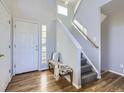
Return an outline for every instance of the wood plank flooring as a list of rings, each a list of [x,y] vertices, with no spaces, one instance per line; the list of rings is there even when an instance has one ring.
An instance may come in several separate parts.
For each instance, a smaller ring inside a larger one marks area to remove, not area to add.
[[[102,79],[96,81],[91,83],[84,86],[80,89],[78,90],[70,84],[67,80],[63,79],[63,78],[58,81],[55,81],[54,77],[53,79],[53,75],[52,73],[48,71],[43,71],[45,72],[34,72],[18,75],[14,76],[12,80],[8,86],[9,87],[5,90],[8,92],[124,92],[124,77],[108,72],[107,72],[102,75]]]

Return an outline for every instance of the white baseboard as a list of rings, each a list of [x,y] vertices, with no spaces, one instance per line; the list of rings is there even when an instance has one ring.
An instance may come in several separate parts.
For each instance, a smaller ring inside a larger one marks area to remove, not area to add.
[[[99,74],[98,73],[97,79],[101,79],[101,75]]]
[[[121,76],[124,76],[124,74],[111,70],[108,70],[109,72],[114,73]]]
[[[80,89],[82,86],[83,85],[79,85],[79,86],[73,83],[73,87],[74,85],[76,89]]]
[[[45,68],[39,69],[39,71],[48,70],[48,67],[43,67]]]
[[[77,89],[79,89],[83,86],[79,85],[78,85],[73,82],[72,85]],[[69,78],[67,77],[65,77],[68,82],[71,82]]]
[[[11,82],[12,76],[11,77],[7,79],[5,83],[1,88],[0,92],[5,92],[7,87],[9,86],[7,85]]]

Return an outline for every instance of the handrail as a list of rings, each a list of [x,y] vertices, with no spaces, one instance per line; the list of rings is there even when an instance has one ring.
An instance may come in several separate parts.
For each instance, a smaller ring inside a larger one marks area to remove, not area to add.
[[[77,28],[79,32],[81,35],[86,37],[89,42],[90,40],[90,42],[95,48],[99,48],[99,46],[94,43],[90,38],[91,37],[89,37],[76,25],[73,21],[72,25]]]
[[[99,48],[99,46],[94,43],[89,36],[86,35],[77,25],[73,22],[77,12],[82,1],[83,0],[79,0],[79,2],[77,4],[74,14],[72,21],[72,25],[77,28],[79,32],[81,35],[86,37],[89,42],[90,40],[90,42],[95,48]]]
[[[98,70],[97,70],[92,62],[84,52],[82,49],[83,56],[84,55],[88,62],[93,68],[97,73],[99,73]]]

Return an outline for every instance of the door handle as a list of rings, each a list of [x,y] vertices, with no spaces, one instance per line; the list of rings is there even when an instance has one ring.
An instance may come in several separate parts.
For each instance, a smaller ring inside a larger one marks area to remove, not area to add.
[[[0,57],[4,57],[4,54],[0,54]]]

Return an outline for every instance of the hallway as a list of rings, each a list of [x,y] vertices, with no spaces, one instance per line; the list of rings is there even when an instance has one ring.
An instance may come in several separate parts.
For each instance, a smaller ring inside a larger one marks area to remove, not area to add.
[[[89,91],[96,92],[94,91],[100,92],[98,91],[102,92],[111,91],[109,92],[119,91],[117,92],[124,91],[124,77],[119,76],[115,74],[109,72],[105,72],[102,76],[102,79],[100,80],[96,80],[98,81],[94,82],[82,87],[82,88],[78,90],[75,88],[69,83],[64,79],[62,78],[61,80],[57,81],[55,81],[54,77],[53,79],[53,74],[51,72],[47,71],[42,71],[44,72],[34,72],[18,75],[14,76],[6,91],[15,92],[31,92],[35,91],[40,92],[47,92],[47,91],[51,92],[55,91],[53,92],[75,92],[80,91],[84,92],[82,91],[89,92]]]

